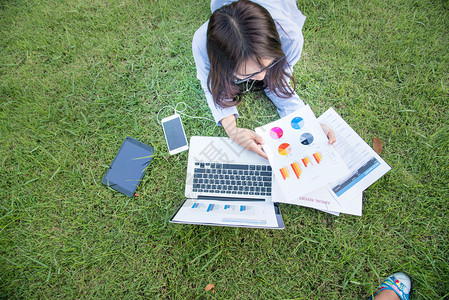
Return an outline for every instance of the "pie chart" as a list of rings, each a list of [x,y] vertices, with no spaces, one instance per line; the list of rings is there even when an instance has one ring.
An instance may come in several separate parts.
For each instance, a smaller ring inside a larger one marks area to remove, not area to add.
[[[280,145],[278,149],[279,154],[282,154],[280,155],[286,156],[291,153],[291,149],[292,151],[290,144],[286,143],[284,143]]]
[[[304,120],[300,117],[296,117],[294,118],[293,118],[291,122],[291,126],[295,129],[301,129],[304,125]]]
[[[310,145],[314,140],[314,138],[312,134],[308,133],[305,133],[300,136],[300,140],[301,144],[306,145]]]
[[[270,136],[274,139],[278,139],[282,137],[283,135],[283,130],[279,127],[275,127],[270,130]]]

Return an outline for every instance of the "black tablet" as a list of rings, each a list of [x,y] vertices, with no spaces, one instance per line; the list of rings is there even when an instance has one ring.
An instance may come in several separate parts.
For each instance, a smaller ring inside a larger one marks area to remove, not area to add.
[[[146,171],[148,166],[152,159],[155,151],[153,147],[144,144],[137,140],[127,136],[103,179],[102,183],[124,194],[129,197],[133,196],[137,187]]]

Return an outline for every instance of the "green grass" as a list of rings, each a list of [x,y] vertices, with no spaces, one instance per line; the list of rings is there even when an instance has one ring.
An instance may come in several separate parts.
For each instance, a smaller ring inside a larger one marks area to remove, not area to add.
[[[384,143],[383,157],[393,169],[365,192],[362,217],[344,215],[337,217],[303,207],[281,205],[286,229],[281,231],[207,227],[169,224],[168,220],[183,199],[187,152],[169,157],[156,113],[164,106],[186,101],[188,115],[212,118],[197,80],[191,49],[192,34],[210,15],[207,1],[15,1],[0,0],[0,259],[0,297],[9,298],[236,298],[367,299],[385,276],[400,270],[409,274],[413,283],[412,299],[437,299],[448,297],[449,285],[448,198],[449,100],[449,6],[447,1],[334,1],[302,0],[298,6],[308,18],[304,27],[305,45],[302,58],[295,69],[298,95],[319,115],[332,105],[370,145],[372,137],[379,137]],[[138,189],[139,197],[128,198],[103,186],[101,180],[124,138],[129,135],[155,147],[157,154]],[[250,95],[240,108],[239,126],[254,128],[278,118],[274,106],[260,95]],[[225,136],[225,131],[208,121],[183,117],[186,135]],[[203,290],[208,283],[215,283],[215,294]],[[167,108],[160,117],[173,113]]]

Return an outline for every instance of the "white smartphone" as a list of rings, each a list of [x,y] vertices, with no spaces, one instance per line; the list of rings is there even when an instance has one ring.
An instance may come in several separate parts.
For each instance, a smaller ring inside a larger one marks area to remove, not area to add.
[[[188,144],[187,140],[181,120],[180,116],[179,114],[175,114],[166,118],[161,121],[163,128],[165,137],[168,147],[170,156],[179,153],[188,149]]]

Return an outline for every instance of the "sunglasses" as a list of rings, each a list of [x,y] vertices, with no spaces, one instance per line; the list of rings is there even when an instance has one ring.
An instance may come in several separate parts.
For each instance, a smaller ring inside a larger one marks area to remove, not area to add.
[[[279,59],[273,62],[269,65],[265,67],[259,71],[248,76],[242,79],[238,79],[234,80],[235,85],[236,84],[240,84],[244,82],[246,82],[250,80],[254,77],[267,70],[271,68],[277,64],[286,57],[284,56]]]

